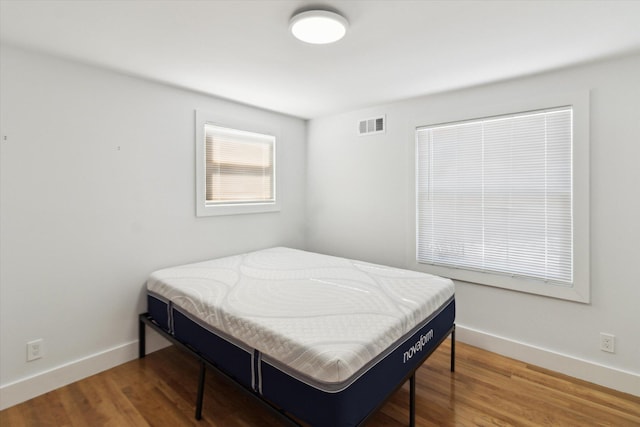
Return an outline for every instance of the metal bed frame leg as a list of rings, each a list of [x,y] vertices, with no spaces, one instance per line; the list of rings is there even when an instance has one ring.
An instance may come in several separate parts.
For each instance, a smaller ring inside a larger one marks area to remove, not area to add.
[[[453,325],[453,328],[451,334],[451,353],[450,358],[451,356],[450,364],[450,368],[451,372],[455,372],[455,325]]]
[[[200,370],[198,386],[197,399],[196,405],[195,418],[198,420],[202,419],[202,413],[203,399],[205,380],[206,369],[206,365],[204,361],[200,359]]]
[[[415,384],[416,380],[415,371],[414,372],[410,378],[409,383],[410,381],[410,424],[409,422],[410,427],[414,427],[415,425]]]
[[[415,416],[416,400],[415,396],[416,378],[416,369],[409,378],[409,383],[410,405],[409,411],[410,413],[410,418],[409,423],[410,427],[415,427]],[[450,364],[450,368],[451,372],[455,372],[455,323],[451,330],[451,343]]]
[[[143,358],[145,357],[146,349],[146,333],[145,324],[141,317],[144,315],[140,315],[139,318],[139,358]]]

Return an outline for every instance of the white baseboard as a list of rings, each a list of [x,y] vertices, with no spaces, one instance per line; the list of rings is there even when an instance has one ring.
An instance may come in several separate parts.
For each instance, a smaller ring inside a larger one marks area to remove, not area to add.
[[[640,396],[640,375],[612,368],[497,336],[460,325],[456,325],[456,340],[515,359],[633,395]],[[5,385],[0,387],[0,411],[58,388],[127,362],[138,357],[138,340],[105,351]],[[147,333],[147,354],[165,347],[170,344],[155,333]]]
[[[573,377],[629,394],[640,396],[640,375],[634,373],[613,368],[573,357],[494,335],[460,325],[456,325],[456,340],[496,353],[518,360]]]
[[[74,382],[83,379],[132,360],[138,358],[138,341],[136,340],[66,364],[5,385],[0,386],[0,411],[43,394]],[[147,330],[146,340],[147,354],[165,347],[170,343],[159,335]]]

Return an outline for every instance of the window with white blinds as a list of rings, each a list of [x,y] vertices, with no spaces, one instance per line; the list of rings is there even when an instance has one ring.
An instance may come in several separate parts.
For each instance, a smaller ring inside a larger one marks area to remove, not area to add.
[[[573,107],[558,108],[416,128],[417,150],[417,261],[423,263],[529,279],[571,287],[574,279],[572,151],[573,143]]]
[[[275,198],[274,160],[275,140],[273,136],[243,131],[207,124],[205,124],[206,181],[206,204],[253,203],[273,203]]]

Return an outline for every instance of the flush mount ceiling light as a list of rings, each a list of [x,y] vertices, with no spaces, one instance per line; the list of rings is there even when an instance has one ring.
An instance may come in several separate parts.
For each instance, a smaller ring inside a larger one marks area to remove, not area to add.
[[[295,37],[302,41],[313,44],[326,44],[335,42],[343,38],[348,27],[348,21],[344,17],[337,13],[324,10],[309,10],[294,15],[290,21],[290,30]]]

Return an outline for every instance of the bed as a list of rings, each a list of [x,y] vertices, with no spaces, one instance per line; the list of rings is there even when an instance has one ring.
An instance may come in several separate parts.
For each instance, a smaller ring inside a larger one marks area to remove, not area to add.
[[[452,336],[451,370],[454,371],[455,313],[454,285],[450,280],[428,274],[282,247],[278,247],[155,271],[147,280],[147,312],[140,315],[140,358],[145,356],[145,326],[152,328],[199,359],[201,365],[196,406],[196,419],[201,417],[205,372],[215,368],[294,425],[332,426],[361,426],[386,400],[395,390],[410,380],[410,426],[415,422],[415,371],[446,337]]]

